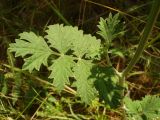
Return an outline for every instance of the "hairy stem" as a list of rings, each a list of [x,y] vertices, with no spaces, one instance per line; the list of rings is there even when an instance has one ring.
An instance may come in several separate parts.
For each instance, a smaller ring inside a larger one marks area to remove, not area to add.
[[[125,76],[130,72],[133,67],[137,62],[142,54],[142,52],[143,52],[148,39],[153,27],[156,20],[158,16],[158,14],[160,10],[160,0],[154,0],[153,3],[151,11],[148,17],[148,20],[142,36],[139,43],[138,47],[135,54],[131,60],[129,64],[123,72],[123,76]]]
[[[127,75],[131,70],[140,58],[140,57],[146,46],[147,42],[148,39],[153,27],[158,16],[158,14],[160,10],[160,0],[154,0],[153,3],[151,11],[148,17],[148,20],[143,33],[139,43],[138,46],[137,50],[136,50],[135,54],[131,60],[129,64],[124,70],[122,73],[120,80],[120,86],[123,87],[124,87],[125,81],[125,79]],[[122,92],[122,97],[124,97],[124,90],[120,91]]]
[[[124,88],[125,87],[125,79],[127,75],[132,69],[137,62],[140,58],[140,57],[142,54],[146,46],[147,42],[148,39],[150,34],[151,34],[152,29],[155,23],[159,13],[160,9],[160,0],[154,0],[152,6],[152,8],[148,17],[148,20],[143,33],[141,38],[140,39],[140,43],[139,41],[138,47],[135,53],[135,54],[131,60],[129,64],[124,70],[121,75],[120,78],[119,82],[120,86]],[[124,106],[124,101],[123,103],[124,93],[124,89],[121,92],[122,99],[121,104],[123,108]],[[123,112],[123,119],[126,120],[125,111],[124,109]]]

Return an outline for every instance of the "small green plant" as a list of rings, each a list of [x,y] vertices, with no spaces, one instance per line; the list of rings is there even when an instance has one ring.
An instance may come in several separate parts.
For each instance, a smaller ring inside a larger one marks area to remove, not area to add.
[[[16,57],[20,56],[24,58],[23,70],[29,70],[29,72],[33,72],[35,70],[39,70],[42,65],[47,67],[50,72],[49,78],[53,80],[53,84],[59,92],[64,89],[65,85],[68,85],[76,89],[77,93],[81,98],[81,100],[87,104],[89,104],[96,98],[99,92],[100,99],[105,101],[111,108],[116,107],[120,105],[123,107],[130,119],[150,119],[152,115],[155,119],[160,116],[158,107],[155,108],[153,114],[146,114],[149,112],[144,112],[145,108],[149,111],[150,111],[150,108],[146,108],[150,106],[155,101],[159,102],[159,97],[153,97],[153,102],[151,96],[147,96],[141,101],[132,101],[128,98],[129,99],[124,99],[125,95],[124,96],[125,84],[126,84],[125,79],[128,74],[139,59],[145,47],[148,38],[159,12],[160,0],[155,0],[153,3],[153,7],[149,16],[149,19],[145,28],[139,44],[135,54],[131,60],[129,64],[122,72],[118,72],[112,65],[109,55],[110,48],[114,39],[121,35],[125,34],[124,27],[120,22],[119,18],[119,14],[114,15],[113,17],[111,13],[107,19],[100,18],[100,21],[98,27],[100,29],[97,33],[105,40],[101,41],[95,37],[88,34],[84,34],[82,30],[78,30],[77,27],[58,25],[60,24],[51,25],[47,27],[46,34],[45,36],[39,36],[32,32],[24,32],[18,35],[21,37],[18,40],[17,38],[15,43],[11,43],[9,48],[10,52],[15,52]],[[106,56],[107,66],[102,67],[102,66],[97,65],[97,61],[101,59],[101,57]],[[137,116],[129,112],[133,110],[138,114]],[[149,98],[152,102],[148,103]],[[141,111],[143,114],[139,115]],[[135,105],[137,108],[132,107]],[[125,114],[124,117],[125,120]]]
[[[95,98],[96,91],[93,86],[93,81],[88,79],[91,74],[91,69],[94,65],[93,60],[95,60],[99,58],[100,48],[100,40],[98,40],[94,37],[90,35],[84,35],[83,32],[76,27],[66,26],[65,26],[57,24],[55,25],[48,26],[48,28],[46,31],[47,35],[43,37],[39,36],[38,36],[32,32],[24,32],[19,35],[21,39],[16,39],[16,43],[14,43],[10,44],[10,46],[9,50],[12,52],[16,52],[16,57],[21,56],[25,58],[24,60],[25,62],[23,66],[23,70],[29,70],[31,73],[34,69],[39,70],[41,65],[47,66],[51,73],[49,77],[49,78],[54,79],[53,83],[59,92],[63,89],[66,84],[71,85],[71,84],[77,88],[77,92],[84,102],[89,103]],[[74,77],[76,81],[70,82],[70,77]],[[44,40],[47,39],[47,42]]]
[[[160,116],[160,98],[156,96],[148,96],[150,95],[146,96],[141,100],[137,100],[133,101],[129,98],[127,96],[124,100],[125,104],[125,108],[127,112],[127,118],[130,120],[135,120],[133,119],[142,120],[149,120],[156,119],[158,120]]]

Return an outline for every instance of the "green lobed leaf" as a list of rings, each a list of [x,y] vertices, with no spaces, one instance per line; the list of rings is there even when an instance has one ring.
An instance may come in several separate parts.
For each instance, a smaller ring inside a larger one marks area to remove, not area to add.
[[[82,58],[85,54],[86,56],[84,57],[90,58],[94,58],[95,56],[97,57],[99,56],[100,44],[100,40],[97,40],[96,37],[94,37],[88,34],[88,35],[79,36],[77,40],[75,41],[73,41],[73,46],[72,50],[74,50],[74,56],[75,54],[78,58]]]
[[[142,120],[144,119],[139,115],[140,110],[141,112],[142,110],[140,104],[140,102],[136,100],[134,101],[132,101],[129,97],[125,97],[124,99],[126,112],[127,112],[127,116],[129,120],[135,120],[133,119]]]
[[[145,96],[142,100],[141,105],[143,114],[149,119],[151,119],[155,118],[160,119],[160,98],[154,95],[153,96],[147,95],[149,96]]]
[[[47,60],[48,62],[48,57],[52,54],[47,53],[49,54],[45,53],[47,54],[41,53],[36,53],[30,57],[24,59],[25,63],[24,63],[22,68],[24,69],[22,70],[29,70],[31,73],[35,67],[36,70],[39,70],[42,63],[43,64],[46,66],[48,65]]]
[[[59,91],[63,89],[65,84],[69,84],[69,77],[73,76],[73,73],[71,68],[72,68],[75,63],[74,62],[72,57],[65,55],[62,56],[58,58],[59,59],[54,60],[52,65],[49,67],[49,71],[50,70],[52,71],[49,77],[49,78],[53,78],[54,79],[53,83]]]
[[[43,53],[45,52],[49,53],[47,52],[51,52],[51,51],[48,46],[43,37],[39,36],[38,37],[35,33],[31,32],[24,32],[19,34],[20,38],[15,40],[17,42],[15,43],[11,43],[9,49],[12,52],[16,52],[16,57],[21,56],[23,57],[28,54],[40,53],[43,52]]]
[[[47,66],[49,62],[50,63],[48,68],[51,72],[49,78],[53,79],[53,83],[56,87],[58,91],[60,91],[64,88],[65,84],[70,84],[70,82],[69,78],[75,76],[76,82],[75,82],[77,89],[77,91],[80,96],[84,102],[89,103],[94,99],[95,95],[95,89],[93,86],[93,80],[92,82],[88,80],[88,79],[92,65],[92,61],[100,57],[100,52],[99,54],[100,48],[100,40],[98,40],[94,37],[90,35],[85,35],[82,30],[78,30],[78,28],[77,27],[67,26],[57,24],[55,25],[50,25],[46,31],[47,35],[43,38],[34,34],[33,32],[28,32],[30,33],[25,32],[20,34],[20,39],[16,39],[16,43],[12,43],[9,48],[11,52],[16,52],[16,56],[21,56],[25,59],[24,60],[23,70],[28,70],[32,73],[33,69],[39,70],[42,63],[43,64]],[[50,57],[52,62],[51,63],[48,59],[51,54],[55,58],[51,57]],[[47,40],[48,44],[45,42],[44,38],[48,39]]]
[[[79,36],[81,36],[80,38],[82,38],[83,34],[83,31],[78,31],[78,28],[76,27],[68,26],[64,26],[61,24],[62,25],[56,24],[54,25],[52,25],[48,26],[48,30],[47,28],[46,33],[49,34],[44,37],[47,38],[49,43],[50,43],[50,46],[58,50],[59,52],[64,54],[74,46],[72,44],[75,40],[76,42],[79,38]]]
[[[16,57],[21,56],[23,57],[27,55],[31,55],[25,59],[25,64],[23,65],[23,69],[25,70],[29,70],[31,73],[35,67],[36,70],[39,70],[42,63],[43,64],[46,66],[47,66],[47,60],[48,58],[52,53],[51,49],[50,49],[44,39],[40,36],[38,36],[32,32],[24,32],[18,35],[21,37],[18,39],[16,39],[16,43],[11,43],[9,49],[11,52],[15,52],[16,53],[15,55]]]
[[[160,119],[160,98],[154,95],[153,96],[147,95],[149,96],[145,96],[142,100],[136,100],[132,101],[131,99],[126,97],[124,100],[126,108],[126,110],[128,117],[133,119],[140,118],[137,120],[149,120],[158,119],[156,120]]]
[[[98,27],[100,31],[97,32],[97,34],[99,34],[105,41],[107,45],[110,45],[111,41],[117,37],[117,36],[122,35],[123,35],[125,31],[123,31],[124,27],[120,24],[120,20],[118,19],[119,15],[118,13],[113,16],[112,15],[110,12],[108,19],[107,17],[106,19],[100,18],[100,19]]]
[[[79,60],[74,68],[74,75],[77,81],[76,80],[75,84],[77,87],[77,91],[78,95],[83,99],[81,100],[88,104],[92,103],[91,102],[95,97],[96,92],[94,87],[93,86],[93,81],[91,80],[89,80],[89,76],[91,75],[91,69],[93,65],[92,65],[90,61],[83,60]]]
[[[48,26],[48,30],[46,30],[47,34],[49,34],[44,37],[47,38],[49,43],[51,44],[51,47],[56,48],[59,52],[64,54],[69,50],[73,50],[75,55],[80,58],[81,58],[86,54],[88,55],[86,56],[93,58],[98,55],[99,55],[100,41],[101,40],[98,40],[94,37],[88,34],[89,35],[84,35],[82,30],[78,30],[78,28],[77,27],[65,26],[57,24],[56,25],[52,25]]]

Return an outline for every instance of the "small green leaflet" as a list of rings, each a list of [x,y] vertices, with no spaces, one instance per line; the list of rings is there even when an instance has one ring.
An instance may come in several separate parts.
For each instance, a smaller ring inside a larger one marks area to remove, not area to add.
[[[124,99],[126,111],[128,116],[129,120],[135,120],[133,119],[142,120],[151,120],[155,119],[156,120],[160,119],[160,97],[158,97],[154,95],[152,96],[148,95],[146,96],[141,100],[137,100],[133,101],[129,98],[127,97]]]
[[[93,81],[89,81],[90,72],[92,68],[93,64],[92,61],[100,57],[100,49],[101,45],[100,40],[98,40],[94,37],[89,34],[83,34],[83,31],[78,29],[77,27],[58,25],[60,24],[54,24],[56,25],[51,25],[47,27],[46,33],[48,34],[43,37],[39,36],[38,36],[32,32],[24,32],[18,35],[21,37],[15,41],[17,42],[10,44],[9,50],[16,53],[15,56],[21,56],[25,59],[24,60],[23,70],[29,70],[31,73],[34,69],[39,70],[42,64],[48,67],[48,68],[51,72],[49,78],[53,79],[53,83],[59,92],[63,89],[66,84],[70,85],[71,84],[70,79],[70,77],[75,77],[75,83],[77,88],[77,92],[78,94],[82,99],[85,103],[91,103],[92,99],[94,99],[95,95],[95,89],[93,86]],[[55,56],[54,58],[51,56]],[[51,60],[47,59],[50,58]]]
[[[110,45],[113,39],[120,35],[123,35],[125,31],[123,31],[124,27],[120,24],[120,20],[118,19],[119,15],[118,13],[113,16],[112,15],[110,12],[108,19],[107,17],[106,19],[100,18],[100,19],[98,27],[100,31],[97,32],[97,34],[99,34],[105,41],[107,45]]]

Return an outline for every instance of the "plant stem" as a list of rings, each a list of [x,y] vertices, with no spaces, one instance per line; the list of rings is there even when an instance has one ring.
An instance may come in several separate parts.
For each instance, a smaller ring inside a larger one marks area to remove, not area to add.
[[[110,60],[110,58],[108,52],[108,48],[106,51],[106,59],[108,66],[112,66],[112,64]]]
[[[148,17],[148,20],[142,36],[139,43],[138,47],[134,56],[131,60],[129,64],[123,72],[123,75],[121,76],[125,76],[130,72],[133,67],[137,62],[142,54],[142,52],[143,52],[147,41],[151,32],[155,22],[158,16],[158,14],[160,10],[160,0],[154,0],[153,3],[151,11]]]
[[[140,57],[142,54],[146,46],[147,42],[148,39],[150,34],[151,34],[152,29],[155,23],[159,13],[160,9],[160,0],[154,0],[152,6],[152,8],[148,17],[148,20],[143,33],[139,43],[138,46],[137,50],[136,50],[135,54],[131,60],[129,64],[124,70],[121,75],[119,81],[119,85],[124,88],[125,86],[125,79],[127,75],[132,69],[137,62],[140,58]],[[120,91],[121,93],[122,100],[121,103],[122,107],[124,107],[124,100],[123,102],[124,94],[124,89]],[[125,110],[123,110],[123,120],[126,120]]]

